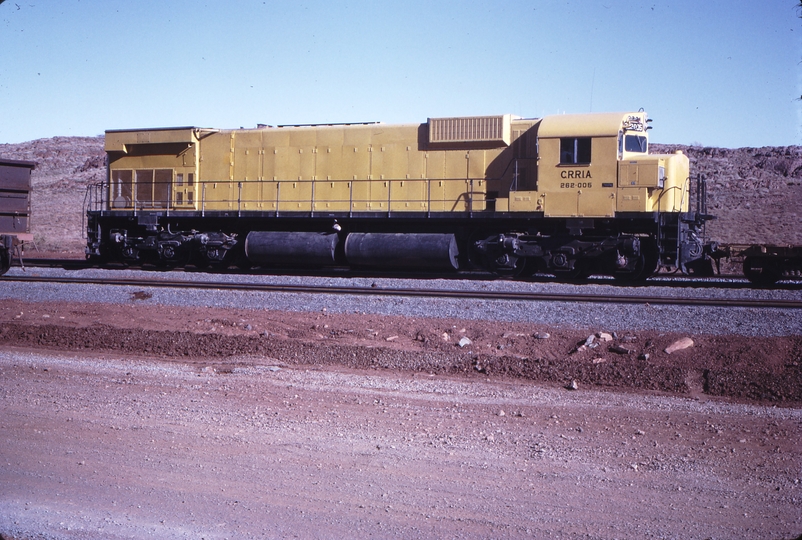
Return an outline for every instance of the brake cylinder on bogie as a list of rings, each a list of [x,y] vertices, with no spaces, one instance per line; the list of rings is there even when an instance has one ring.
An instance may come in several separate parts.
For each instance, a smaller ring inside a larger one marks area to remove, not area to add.
[[[259,231],[253,231],[248,234],[245,241],[245,252],[247,259],[255,265],[262,266],[329,266],[335,263],[335,253],[340,237],[335,233]]]
[[[455,270],[459,267],[458,259],[459,251],[454,234],[420,233],[349,233],[345,241],[345,255],[350,265],[359,266],[410,269]]]

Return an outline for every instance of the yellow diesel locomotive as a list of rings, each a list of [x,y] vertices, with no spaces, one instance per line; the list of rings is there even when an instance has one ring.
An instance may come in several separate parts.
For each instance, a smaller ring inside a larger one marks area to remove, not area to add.
[[[423,124],[388,125],[380,123],[274,126],[229,130],[188,127],[106,131],[105,147],[108,157],[108,180],[92,189],[87,217],[87,257],[103,260],[166,265],[335,266],[429,269],[485,268],[506,276],[544,272],[568,278],[602,273],[625,279],[644,279],[661,266],[695,274],[710,271],[709,247],[702,238],[703,223],[709,218],[702,204],[692,205],[688,158],[683,154],[648,154],[648,119],[644,111],[549,116],[527,120],[510,115],[429,119]]]

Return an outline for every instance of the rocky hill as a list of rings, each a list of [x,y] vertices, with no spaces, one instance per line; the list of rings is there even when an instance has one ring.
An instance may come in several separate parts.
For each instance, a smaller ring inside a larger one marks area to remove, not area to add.
[[[760,243],[802,245],[802,146],[729,149],[691,146],[653,144],[651,153],[669,153],[680,150],[690,157],[692,175],[701,174],[707,179],[709,211],[719,217],[708,225],[707,236],[720,242],[733,244]],[[38,164],[33,174],[32,219],[36,248],[42,251],[59,251],[83,254],[84,199],[87,185],[103,181],[105,174],[104,138],[100,137],[57,137],[16,144],[0,144],[0,157],[33,161]]]
[[[104,136],[94,137],[58,137],[36,140],[18,144],[0,144],[0,157],[31,161],[37,164],[32,176],[33,191],[31,198],[32,213],[31,220],[36,250],[73,253],[82,256],[84,249],[84,201],[87,186],[105,179],[105,167]],[[26,249],[26,256],[36,256],[34,252]]]
[[[669,153],[680,150],[689,156],[692,176],[700,174],[707,179],[708,199],[708,211],[718,217],[707,225],[707,236],[722,243],[735,244],[761,243],[802,245],[802,147],[798,146],[729,149],[691,146],[653,144],[650,149],[650,153]]]

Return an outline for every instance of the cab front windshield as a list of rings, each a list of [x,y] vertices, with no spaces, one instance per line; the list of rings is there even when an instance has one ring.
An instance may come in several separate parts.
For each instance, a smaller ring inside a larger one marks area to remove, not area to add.
[[[629,152],[642,153],[647,153],[648,149],[648,142],[647,137],[640,135],[631,135],[627,134],[624,138],[624,145],[625,151]]]

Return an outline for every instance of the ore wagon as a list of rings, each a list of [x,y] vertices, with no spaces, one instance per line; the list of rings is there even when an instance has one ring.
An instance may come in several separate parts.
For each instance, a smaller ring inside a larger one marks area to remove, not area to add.
[[[25,242],[33,242],[33,237],[30,231],[30,207],[31,175],[36,163],[27,161],[0,159],[0,276],[9,270],[13,256],[21,256]]]

